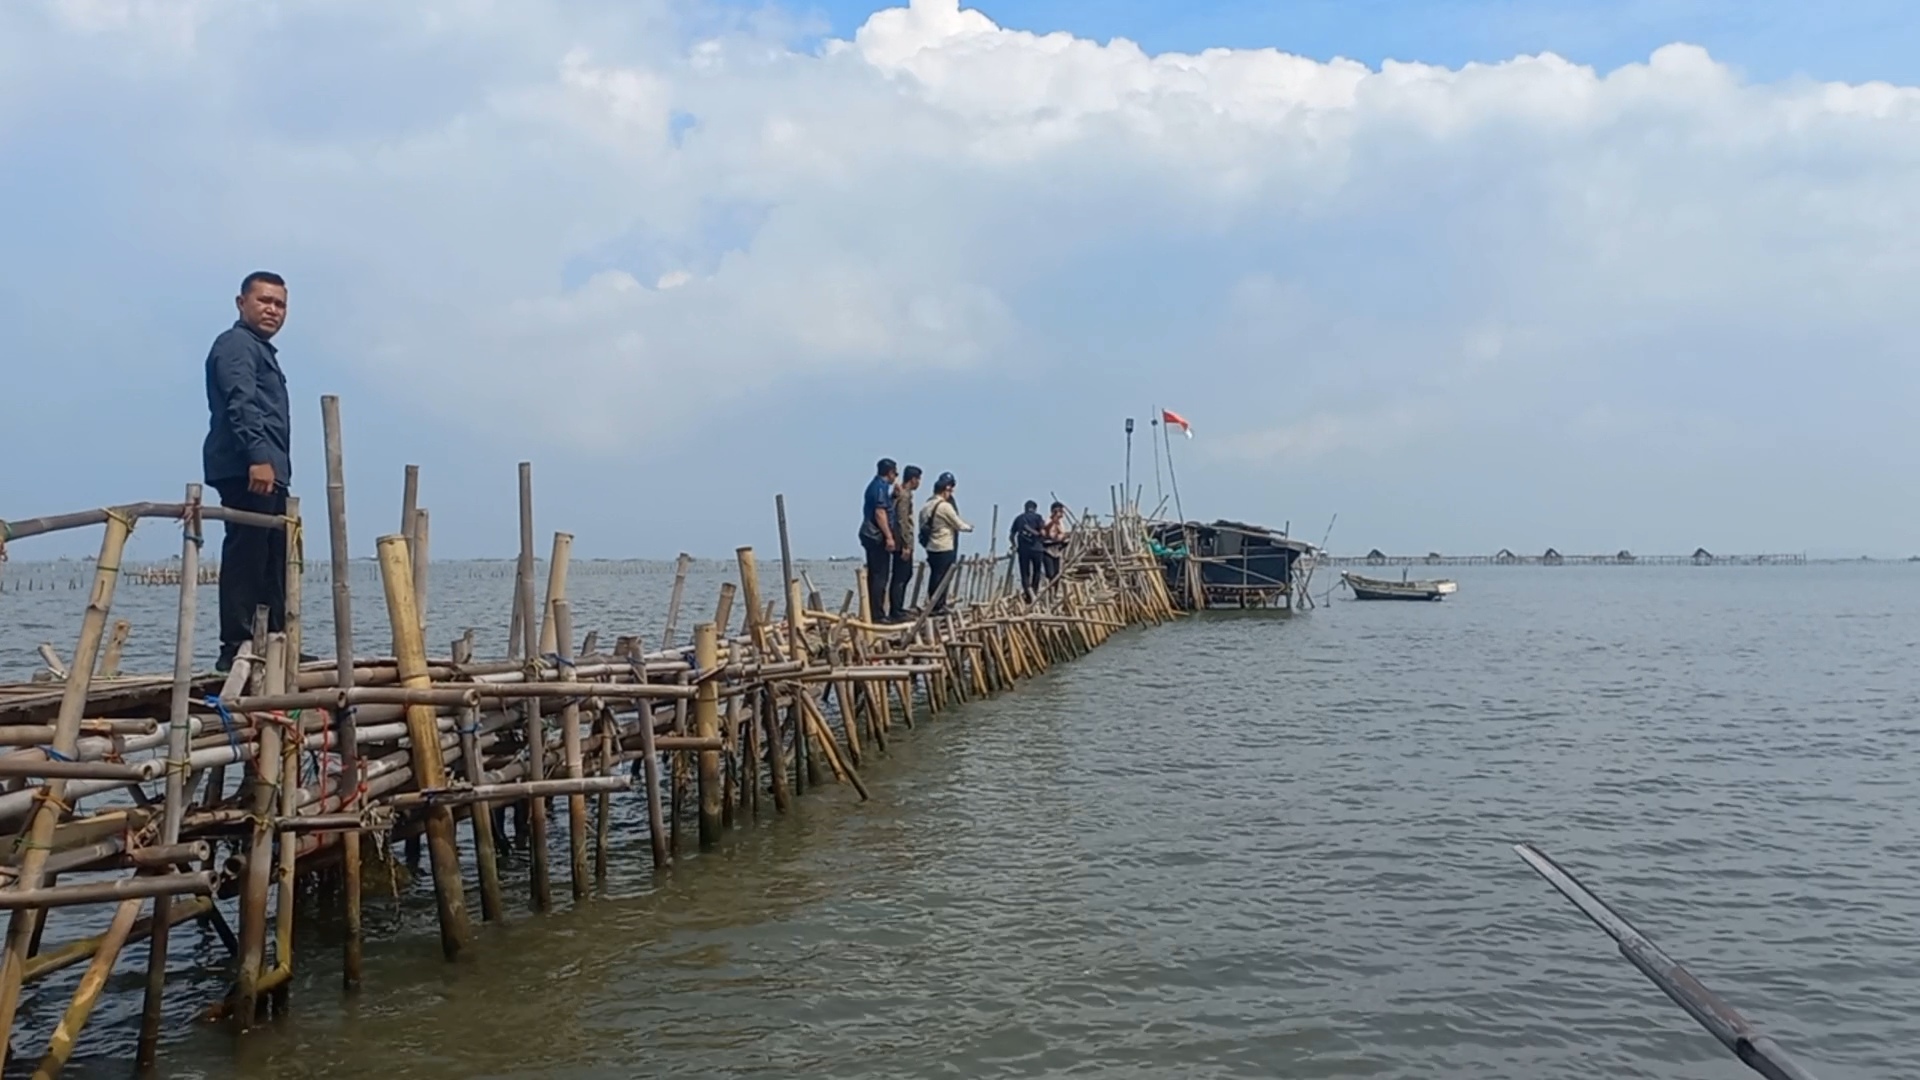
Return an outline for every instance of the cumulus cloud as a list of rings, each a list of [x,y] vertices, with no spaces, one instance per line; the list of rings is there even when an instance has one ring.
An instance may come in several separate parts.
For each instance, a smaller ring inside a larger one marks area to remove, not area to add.
[[[1678,44],[1605,74],[1547,55],[1462,67],[1315,61],[1271,49],[1149,55],[1133,44],[1007,30],[952,0],[921,0],[873,15],[850,40],[801,49],[779,23],[726,16],[692,2],[283,0],[45,0],[0,18],[42,46],[16,55],[0,140],[18,140],[34,105],[78,94],[139,103],[144,129],[122,132],[115,166],[142,179],[122,189],[164,238],[156,250],[262,251],[306,273],[326,325],[307,330],[391,389],[486,423],[532,420],[557,437],[602,449],[631,441],[636,400],[670,429],[742,397],[882,370],[1061,371],[1142,381],[1223,436],[1226,456],[1279,463],[1366,445],[1405,445],[1520,414],[1599,417],[1594,407],[1734,352],[1756,382],[1795,379],[1810,359],[1792,342],[1841,342],[1818,359],[1829,377],[1887,377],[1878,361],[1919,330],[1907,298],[1920,245],[1920,90],[1882,85],[1749,84],[1698,48]],[[578,394],[529,394],[535,379],[564,374]],[[1749,412],[1790,412],[1791,400],[1763,398]]]

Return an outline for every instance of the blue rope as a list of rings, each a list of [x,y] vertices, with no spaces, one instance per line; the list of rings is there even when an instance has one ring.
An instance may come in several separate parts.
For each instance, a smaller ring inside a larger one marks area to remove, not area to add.
[[[208,695],[204,700],[205,704],[216,712],[228,737],[230,745],[238,761],[242,756],[241,747],[235,729],[233,717],[218,695]]]
[[[44,752],[50,760],[61,762],[74,762],[76,759],[69,757],[50,746],[44,748]]]

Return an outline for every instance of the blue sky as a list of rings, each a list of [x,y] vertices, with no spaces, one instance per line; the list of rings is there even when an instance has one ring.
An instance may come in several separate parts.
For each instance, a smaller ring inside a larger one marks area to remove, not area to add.
[[[1820,4],[1774,0],[1243,0],[1002,0],[974,5],[1002,26],[1039,32],[1062,31],[1099,40],[1124,36],[1151,52],[1196,52],[1209,48],[1278,48],[1323,60],[1346,56],[1376,66],[1385,60],[1412,60],[1455,67],[1547,51],[1606,69],[1645,59],[1660,46],[1680,41],[1698,44],[1757,79],[1772,80],[1796,76],[1855,81],[1920,82],[1920,18],[1911,4],[1893,0],[1843,0]],[[855,0],[801,5],[838,36],[849,36],[881,5]]]
[[[851,550],[857,490],[881,453],[961,476],[961,509],[981,527],[1028,497],[1102,508],[1123,470],[1122,418],[1171,406],[1194,421],[1197,438],[1174,446],[1186,512],[1282,524],[1354,549],[1920,552],[1920,513],[1896,501],[1920,442],[1911,420],[1920,216],[1920,17],[1893,3],[1614,3],[999,3],[977,14],[934,0],[905,8],[718,6],[698,0],[536,0],[510,5],[362,0],[37,0],[0,9],[0,197],[9,204],[0,284],[0,420],[11,450],[0,519],[174,495],[195,474],[205,419],[200,364],[243,272],[268,265],[292,281],[292,312],[281,342],[296,402],[295,488],[320,504],[319,394],[343,395],[356,549],[397,524],[402,465],[421,464],[439,555],[498,556],[514,546],[514,463],[534,460],[541,531],[572,530],[582,556],[725,555],[742,542],[773,550],[773,493],[785,492],[803,555]],[[21,544],[18,559],[84,550],[92,539]],[[1133,476],[1154,500],[1153,456],[1138,441]]]

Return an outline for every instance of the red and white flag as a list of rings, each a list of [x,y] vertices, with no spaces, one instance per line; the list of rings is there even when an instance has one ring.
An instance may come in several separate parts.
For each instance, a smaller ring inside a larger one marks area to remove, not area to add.
[[[1187,420],[1171,410],[1163,410],[1163,419],[1166,424],[1180,426],[1187,438],[1192,438],[1191,427]]]

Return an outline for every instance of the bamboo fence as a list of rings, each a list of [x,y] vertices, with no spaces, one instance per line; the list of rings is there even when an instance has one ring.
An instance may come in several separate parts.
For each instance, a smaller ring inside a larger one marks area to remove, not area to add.
[[[568,591],[572,536],[556,532],[538,582],[530,465],[520,465],[520,526],[508,656],[476,660],[471,631],[441,654],[426,645],[428,519],[410,466],[399,532],[377,542],[379,593],[363,597],[352,589],[338,399],[322,400],[335,659],[300,664],[304,533],[297,499],[279,519],[206,507],[195,484],[178,504],[143,504],[5,524],[12,541],[66,529],[104,526],[77,647],[48,681],[0,686],[0,833],[0,905],[10,916],[0,972],[0,1012],[9,1035],[0,1062],[37,1034],[15,1029],[24,996],[58,972],[86,966],[33,1074],[51,1078],[64,1067],[129,944],[147,942],[138,1063],[154,1063],[162,1037],[170,932],[189,921],[209,926],[227,946],[228,989],[200,1015],[243,1032],[290,1007],[296,906],[317,905],[341,915],[343,984],[350,992],[363,979],[361,907],[369,865],[392,861],[391,844],[425,844],[444,955],[455,960],[475,947],[467,889],[476,885],[481,921],[509,917],[508,889],[524,890],[535,912],[554,907],[549,829],[566,831],[566,884],[577,902],[607,875],[615,797],[641,797],[654,873],[666,872],[685,849],[713,847],[729,829],[784,812],[811,787],[846,784],[861,801],[871,797],[861,771],[917,718],[996,693],[1100,645],[1120,629],[1177,617],[1135,507],[1077,521],[1060,575],[1030,601],[1017,589],[1008,555],[964,559],[941,585],[948,610],[901,625],[876,622],[863,580],[832,608],[790,556],[784,498],[776,498],[782,548],[779,587],[765,591],[754,550],[740,547],[714,616],[678,641],[689,558],[679,559],[662,642],[648,649],[638,635],[576,637]],[[263,608],[253,638],[225,677],[197,673],[193,663],[203,521],[211,519],[286,530],[288,599],[283,631],[269,632]],[[103,678],[105,654],[127,631],[110,621],[127,538],[143,517],[178,520],[184,540],[169,580],[179,595],[172,676]],[[380,656],[357,651],[351,609],[356,600],[383,604],[391,638]],[[105,930],[62,940],[44,934],[78,908],[112,908]],[[504,881],[502,849],[526,850],[526,880]],[[215,900],[238,898],[236,921]]]

